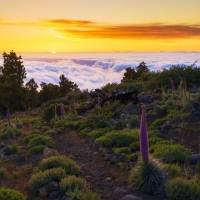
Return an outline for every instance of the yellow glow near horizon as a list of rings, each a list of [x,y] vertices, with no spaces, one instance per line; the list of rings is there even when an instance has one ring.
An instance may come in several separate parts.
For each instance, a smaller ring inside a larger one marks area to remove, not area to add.
[[[145,0],[141,2],[137,0],[117,0],[113,1],[101,0],[90,0],[86,1],[78,0],[71,1],[67,0],[33,0],[27,1],[23,0],[19,0],[6,1],[0,0],[0,6],[1,10],[0,17],[0,52],[13,50],[17,52],[84,52],[114,52],[135,51],[139,52],[168,51],[200,51],[200,15],[197,15],[200,5],[200,1],[177,0],[175,3],[173,0],[164,1],[156,0]]]

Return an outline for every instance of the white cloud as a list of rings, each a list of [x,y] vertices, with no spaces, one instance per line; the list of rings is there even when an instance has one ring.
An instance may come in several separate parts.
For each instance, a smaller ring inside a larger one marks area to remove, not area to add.
[[[25,79],[25,83],[33,77],[38,84],[38,85],[42,82],[49,83],[58,84],[60,75],[63,74],[71,81],[75,82],[82,89],[90,89],[100,88],[106,84],[115,82],[120,83],[126,68],[130,67],[135,69],[139,64],[140,62],[144,61],[147,65],[151,71],[161,70],[164,68],[169,68],[173,65],[189,65],[193,63],[200,58],[200,53],[81,53],[74,54],[66,53],[58,53],[54,54],[48,53],[43,54],[22,54],[23,63],[26,69],[27,74],[27,78]],[[0,58],[0,66],[3,65],[3,58]],[[200,63],[197,62],[197,66],[200,66]]]

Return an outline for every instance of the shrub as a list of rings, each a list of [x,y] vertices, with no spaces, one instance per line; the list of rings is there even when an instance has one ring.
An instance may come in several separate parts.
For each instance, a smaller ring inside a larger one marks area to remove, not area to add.
[[[17,144],[12,144],[10,148],[13,155],[14,154],[15,154],[19,152],[19,145]]]
[[[29,143],[32,138],[33,140],[33,138],[41,135],[37,133],[35,134],[36,133],[29,135],[24,138],[23,142],[25,143]]]
[[[12,172],[14,178],[19,178],[19,172],[13,171]]]
[[[43,171],[47,170],[48,169],[61,167],[62,168],[67,172],[65,173],[72,175],[76,175],[80,173],[80,168],[76,163],[76,162],[69,158],[64,156],[52,156],[52,157],[44,159],[41,162],[36,168],[35,170],[36,172]]]
[[[162,158],[163,162],[168,163],[174,163],[179,162],[183,163],[189,161],[190,155],[191,155],[191,151],[188,149],[180,145],[176,144],[162,144],[158,143],[150,147],[150,150],[151,152],[153,148],[153,152],[152,155],[156,158]]]
[[[30,148],[27,152],[28,155],[38,154],[42,154],[44,150],[46,147],[47,146],[42,145],[38,145],[40,146],[37,146]]]
[[[165,113],[165,109],[161,106],[158,105],[154,106],[154,110],[157,115],[163,115]]]
[[[150,138],[157,137],[161,137],[162,135],[160,131],[158,130],[149,130],[148,133],[148,137]]]
[[[132,129],[135,128],[139,128],[140,122],[138,115],[134,115],[132,116],[127,120],[127,124],[128,128]]]
[[[131,151],[131,152],[135,152],[139,151],[140,145],[139,141],[138,141],[131,143],[129,146],[129,147]]]
[[[135,162],[138,160],[140,154],[139,153],[138,151],[137,153],[133,153],[129,155],[127,155],[127,157],[130,161]]]
[[[27,198],[27,197],[23,195],[23,194],[16,190],[4,188],[0,188],[0,199],[3,200],[26,200]]]
[[[54,128],[49,130],[48,130],[43,134],[46,135],[55,135],[63,133],[61,132],[63,131],[59,128]]]
[[[165,163],[164,168],[168,174],[169,174],[170,178],[175,179],[173,178],[181,177],[182,176],[180,167],[178,165],[172,164],[166,164]]]
[[[152,159],[149,159],[149,161],[143,161],[141,158],[133,169],[132,167],[131,173],[129,179],[131,184],[139,189],[144,192],[151,194],[155,193],[164,183],[164,172],[162,167],[160,163]]]
[[[101,129],[96,129],[91,132],[90,131],[87,135],[92,138],[97,138],[103,136],[109,131],[112,129],[108,128],[99,128]]]
[[[167,141],[157,137],[152,137],[154,138],[149,138],[149,146],[151,146],[158,143],[161,144],[163,144],[168,143],[166,144],[171,144],[171,143]],[[153,148],[152,147],[152,149],[153,149]]]
[[[80,191],[86,192],[89,191],[89,186],[86,181],[85,179],[74,176],[69,176],[61,180],[60,184],[60,188],[67,193],[70,191],[73,192],[76,188],[79,192]]]
[[[20,136],[21,135],[21,131],[17,129],[10,126],[6,126],[8,127],[5,127],[0,135],[0,138],[3,139],[7,139]]]
[[[32,148],[36,146],[47,145],[49,147],[53,147],[55,146],[55,142],[53,140],[50,136],[45,136],[42,135],[35,137],[30,140],[27,147],[28,147],[28,149]]]
[[[29,134],[33,135],[31,134],[37,134],[41,135],[41,132],[38,130],[34,130]]]
[[[45,132],[49,130],[51,128],[48,126],[43,126],[42,129],[43,132]]]
[[[103,145],[107,146],[108,147],[127,147],[132,143],[136,141],[138,141],[138,137],[139,131],[138,129],[130,130],[125,130],[127,129],[115,132],[114,131],[107,134],[106,135],[99,138],[97,140],[101,141]]]
[[[7,172],[6,168],[0,168],[0,180],[4,179],[6,176]]]
[[[200,189],[199,185],[196,184],[191,181],[186,180],[186,179],[181,178],[177,178],[171,181],[166,185],[167,197],[172,200],[180,199],[181,200],[199,200],[200,198]]]
[[[116,154],[120,153],[118,154],[125,154],[130,153],[130,148],[128,147],[122,147],[118,148],[113,148],[113,149]]]
[[[100,196],[97,194],[88,192],[84,194],[83,195],[81,200],[101,200]]]
[[[59,181],[67,176],[65,170],[59,167],[60,168],[54,168],[47,170],[43,172],[42,171],[32,175],[29,182],[29,186],[31,190],[34,194],[38,194],[38,189],[39,189],[43,186],[52,181],[56,181],[59,182]]]

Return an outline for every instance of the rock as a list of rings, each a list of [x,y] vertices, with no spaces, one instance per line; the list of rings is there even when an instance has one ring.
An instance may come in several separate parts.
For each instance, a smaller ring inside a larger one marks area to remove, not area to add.
[[[127,194],[127,190],[123,190],[125,189],[118,187],[114,190],[114,194],[120,196]]]
[[[50,182],[42,187],[42,188],[39,189],[40,196],[44,197],[48,195],[50,193],[58,189],[59,186],[57,182],[56,181],[52,181]]]
[[[0,149],[4,148],[5,146],[6,148],[6,145],[2,143],[0,145]]]
[[[196,163],[200,162],[200,154],[192,154],[190,157],[190,163],[193,164],[198,164]]]
[[[128,194],[128,195],[125,196],[120,199],[122,200],[140,200],[142,199],[138,197],[133,195]]]
[[[102,145],[100,141],[95,141],[92,145],[92,149],[96,151],[98,151],[101,146],[102,148]]]
[[[105,161],[109,161],[113,158],[113,154],[110,154],[106,153],[104,159]]]
[[[16,156],[15,160],[18,162],[22,162],[26,160],[26,159],[25,155],[21,155],[23,154],[19,155],[16,155]]]
[[[12,153],[10,147],[7,146],[3,148],[2,151],[3,153],[4,151],[4,155],[10,155]]]
[[[48,158],[49,157],[54,156],[54,155],[53,151],[50,150],[48,151],[44,154],[43,155],[44,158]]]
[[[114,164],[121,161],[121,158],[117,156],[115,156],[111,158],[110,162],[113,164]]]
[[[61,196],[62,198],[65,193],[63,190],[56,190],[58,191],[54,191],[49,194],[49,197],[52,199],[59,198],[60,200]]]
[[[172,126],[170,123],[170,121],[166,121],[162,126],[161,129],[162,131],[166,131],[170,129]]]

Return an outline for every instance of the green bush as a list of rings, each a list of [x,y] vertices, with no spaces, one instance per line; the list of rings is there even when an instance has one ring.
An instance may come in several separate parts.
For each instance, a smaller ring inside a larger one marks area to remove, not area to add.
[[[45,132],[49,130],[51,128],[48,126],[43,126],[42,129],[43,132]]]
[[[29,134],[33,135],[31,134],[37,134],[41,135],[41,132],[38,130],[34,130]]]
[[[44,150],[46,147],[47,146],[41,145],[33,147],[29,149],[28,148],[27,154],[29,155],[38,154],[42,154]]]
[[[139,141],[136,141],[132,143],[129,145],[129,147],[131,151],[131,152],[135,152],[139,151],[140,145]]]
[[[151,154],[156,158],[162,158],[163,162],[168,163],[174,163],[178,162],[183,163],[189,161],[191,153],[192,152],[188,149],[180,145],[176,144],[164,144],[158,143],[150,147],[150,151],[154,153]]]
[[[181,178],[177,178],[171,181],[166,185],[167,197],[171,200],[199,200],[200,198],[200,187],[198,184],[194,183],[191,181]]]
[[[81,200],[101,200],[100,196],[97,194],[89,192],[88,192],[84,194],[83,195]]]
[[[6,176],[7,172],[6,168],[2,168],[1,166],[0,171],[0,180],[4,179]]]
[[[113,148],[114,153],[119,154],[117,153],[121,154],[125,154],[130,153],[130,148],[128,147],[122,147],[118,148]]]
[[[107,127],[108,128],[101,128],[93,130],[93,131],[88,133],[87,135],[92,138],[98,138],[105,135],[105,134],[111,130],[111,129]]]
[[[0,199],[3,200],[26,200],[27,198],[27,197],[23,195],[23,194],[16,190],[4,188],[0,188]]]
[[[0,138],[3,139],[7,139],[20,136],[21,135],[21,131],[17,129],[10,126],[6,126],[0,134]]]
[[[18,144],[12,144],[10,147],[12,154],[15,154],[19,152],[19,148],[20,149]]]
[[[67,176],[65,170],[59,167],[60,168],[54,168],[47,170],[43,172],[42,171],[34,174],[31,177],[29,181],[29,186],[31,190],[34,194],[38,194],[38,190],[43,186],[52,181],[54,181],[61,182],[59,181]]]
[[[48,130],[43,134],[46,135],[55,135],[63,133],[62,132],[61,128],[55,128]]]
[[[89,186],[86,181],[85,179],[74,176],[71,176],[71,175],[61,180],[60,184],[60,188],[67,193],[70,191],[73,192],[76,188],[79,191],[88,192],[89,190]]]
[[[165,143],[170,144],[171,144],[169,141],[161,139],[162,138],[156,137],[152,137],[154,138],[149,138],[149,145],[150,147],[155,144],[159,143],[160,144],[167,144]],[[152,147],[152,149],[153,149],[153,148]]]
[[[113,131],[97,139],[98,140],[102,142],[102,144],[108,147],[127,147],[132,143],[139,140],[138,139],[139,129],[130,130],[124,129],[125,130],[117,131],[118,132]]]
[[[28,149],[32,148],[37,146],[46,145],[49,147],[53,147],[55,146],[55,142],[53,140],[50,136],[45,136],[42,135],[35,137],[30,140],[27,147],[28,147]]]
[[[63,127],[68,128],[75,128],[76,122],[74,121],[65,121],[65,124],[64,122]]]
[[[181,177],[182,176],[181,169],[178,165],[172,164],[166,164],[165,163],[164,168],[170,177],[170,178],[175,179],[173,178]]]
[[[25,143],[29,143],[31,139],[33,139],[35,137],[40,136],[40,134],[33,134],[26,136],[23,141]]]
[[[165,110],[162,106],[156,105],[155,107],[154,105],[154,110],[157,115],[161,115],[165,114]]]
[[[140,122],[138,115],[132,115],[129,119],[125,120],[127,121],[126,125],[127,123],[128,128],[132,129],[135,128],[139,128]]]
[[[162,136],[161,132],[158,130],[149,130],[148,132],[148,136],[149,138],[160,137]]]
[[[72,175],[76,175],[80,173],[80,168],[76,163],[76,162],[69,158],[64,156],[52,156],[52,157],[44,159],[41,162],[36,168],[35,170],[36,172],[43,171],[47,170],[48,169],[61,167],[62,168],[67,172],[65,173]]]
[[[130,161],[135,162],[138,160],[140,153],[138,152],[136,153],[134,153],[127,155],[127,157]]]
[[[160,163],[152,159],[151,159],[148,161],[144,161],[140,159],[137,163],[136,166],[131,169],[131,173],[129,179],[131,184],[136,187],[142,191],[147,193],[150,194],[154,194],[164,183],[164,172],[162,167]]]

